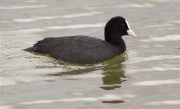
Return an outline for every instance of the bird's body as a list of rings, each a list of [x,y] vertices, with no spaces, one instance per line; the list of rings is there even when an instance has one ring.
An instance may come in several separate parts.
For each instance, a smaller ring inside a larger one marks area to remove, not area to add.
[[[60,59],[64,61],[66,61],[74,63],[78,63],[87,64],[100,62],[105,60],[113,58],[113,57],[122,53],[126,50],[126,46],[124,41],[121,36],[123,35],[127,35],[128,34],[125,29],[122,31],[118,32],[118,29],[116,28],[120,28],[118,22],[114,22],[114,24],[110,22],[111,20],[109,21],[109,25],[107,22],[105,29],[105,40],[103,40],[88,36],[76,35],[78,36],[55,37],[51,37],[43,39],[44,40],[39,41],[32,47],[25,49],[25,51],[34,52],[45,54],[50,54],[53,58]],[[128,28],[128,24],[126,27]]]
[[[103,40],[87,36],[70,36],[66,37],[60,37],[56,38],[54,37],[46,38],[42,40],[37,42],[34,46],[26,49],[26,51],[42,53],[43,54],[49,54],[53,57],[57,59],[62,59],[63,61],[67,61],[75,63],[85,63],[83,64],[92,63],[101,62],[101,61],[109,59],[125,51],[125,42],[123,47],[118,45],[111,44]],[[71,45],[72,46],[67,46],[67,45]]]

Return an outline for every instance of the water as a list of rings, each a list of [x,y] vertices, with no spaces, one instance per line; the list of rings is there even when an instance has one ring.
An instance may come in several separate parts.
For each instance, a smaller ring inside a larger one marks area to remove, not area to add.
[[[148,0],[144,1],[138,0],[134,1],[128,0],[116,0],[110,1],[106,0],[100,1],[91,0],[87,1],[80,1],[73,2],[69,0],[9,0],[1,0],[1,18],[0,22],[1,34],[1,91],[0,101],[2,109],[89,109],[172,109],[179,109],[180,101],[180,56],[180,47],[179,43],[180,39],[180,16],[179,12],[180,8],[180,4],[179,0],[163,0],[159,1],[153,0]],[[105,23],[111,18],[119,15],[125,17],[129,22],[131,27],[137,35],[137,39],[127,36],[123,37],[127,45],[127,49],[126,53],[101,63],[90,65],[81,65],[58,61],[52,58],[26,52],[21,49],[32,46],[35,42],[46,37],[55,37],[73,35],[86,35],[103,39],[104,27]]]

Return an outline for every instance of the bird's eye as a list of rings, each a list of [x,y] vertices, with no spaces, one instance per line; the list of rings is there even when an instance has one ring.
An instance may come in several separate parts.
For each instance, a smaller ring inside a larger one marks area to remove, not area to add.
[[[124,24],[121,25],[124,27]]]

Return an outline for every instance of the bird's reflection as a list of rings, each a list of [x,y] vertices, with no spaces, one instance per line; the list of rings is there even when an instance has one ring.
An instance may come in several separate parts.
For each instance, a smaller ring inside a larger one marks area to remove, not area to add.
[[[103,76],[104,74],[103,78],[102,76],[103,86],[99,87],[105,90],[113,90],[117,88],[120,88],[121,86],[120,84],[124,81],[126,81],[121,79],[124,78],[125,78],[125,73],[124,68],[125,70],[125,65],[123,63],[126,59],[127,58],[126,54],[122,54],[124,55],[121,55],[112,59],[113,60],[107,61],[107,62],[103,69],[102,68],[103,72]]]
[[[75,69],[69,71],[67,70],[59,72],[48,74],[45,76],[54,76],[58,77],[74,75],[81,75],[86,73],[90,73],[94,71],[101,71],[102,73],[102,78],[103,84],[100,86],[96,86],[100,88],[100,89],[107,90],[114,90],[121,87],[121,83],[126,80],[122,80],[122,78],[125,78],[125,64],[123,63],[127,58],[127,54],[125,53],[123,54],[118,56],[112,59],[98,64],[88,65],[83,65],[85,66],[79,65],[81,66],[77,65],[67,64],[60,63],[60,65],[63,65],[63,68],[69,69],[69,67],[74,67]],[[115,100],[109,99],[111,100],[102,100],[102,103],[111,103],[115,104],[119,103],[123,103],[126,102],[120,99],[113,99]],[[57,67],[56,65],[55,69]],[[39,68],[38,66],[37,68]],[[51,68],[53,68],[52,66]],[[73,80],[75,80],[74,78]],[[80,67],[77,67],[78,66]]]
[[[117,88],[119,88],[121,87],[121,83],[126,80],[122,80],[122,78],[125,78],[125,64],[123,63],[127,58],[127,54],[125,53],[123,54],[118,56],[113,58],[114,59],[109,60],[104,62],[99,66],[95,64],[96,65],[85,65],[80,67],[82,68],[77,68],[78,69],[68,71],[68,69],[67,71],[59,72],[51,74],[47,74],[47,76],[61,76],[74,75],[78,75],[93,72],[91,71],[95,71],[99,70],[102,71],[102,75],[103,75],[102,79],[103,83],[102,86],[100,86],[101,89],[108,90],[113,90]],[[70,65],[66,65],[63,67],[67,66],[65,67],[69,66],[70,67],[74,67],[76,68],[76,65],[74,66]],[[65,68],[67,69],[69,68]]]

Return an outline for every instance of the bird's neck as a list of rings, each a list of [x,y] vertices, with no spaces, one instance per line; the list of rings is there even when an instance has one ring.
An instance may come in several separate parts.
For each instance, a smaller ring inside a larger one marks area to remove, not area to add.
[[[122,35],[116,34],[111,34],[113,33],[110,34],[105,32],[105,41],[106,41],[112,44],[120,45],[123,44],[121,45],[125,44],[124,39],[123,41]]]
[[[120,46],[121,50],[124,51],[126,50],[126,46],[125,42],[122,37],[123,36],[118,36],[117,34],[115,35],[111,35],[109,36],[108,34],[108,37],[106,33],[105,35],[105,41],[107,41],[107,42],[112,44],[115,45]]]

